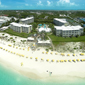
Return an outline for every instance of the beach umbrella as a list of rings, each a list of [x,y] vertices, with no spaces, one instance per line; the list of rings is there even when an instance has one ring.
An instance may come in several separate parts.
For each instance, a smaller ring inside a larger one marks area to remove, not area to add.
[[[21,66],[23,66],[23,62],[21,62]]]
[[[64,60],[60,60],[60,62],[64,62]]]
[[[48,52],[45,53],[48,54]]]
[[[67,60],[63,60],[66,62],[67,62]]]
[[[28,58],[28,56],[25,57]]]
[[[42,57],[41,60],[44,60]]]
[[[18,53],[15,54],[18,55]]]
[[[15,55],[15,52],[14,53]]]
[[[22,49],[25,50],[25,48]]]
[[[77,59],[78,63],[80,60],[81,59]]]
[[[85,59],[82,60],[85,61]]]
[[[59,62],[59,60],[56,61]]]
[[[17,46],[16,49],[18,48]]]
[[[70,54],[67,54],[67,56],[70,56]]]
[[[73,62],[76,62],[75,58],[74,60],[73,58]]]
[[[54,62],[54,59],[51,61]]]
[[[54,54],[57,55],[57,53]]]
[[[50,59],[45,60],[48,62],[49,60]]]
[[[14,45],[13,48],[15,47]]]
[[[66,54],[62,53],[60,54],[63,56]]]
[[[5,49],[6,48],[2,49],[5,50]]]
[[[29,58],[32,59],[32,57]]]
[[[50,53],[53,54],[53,52]]]
[[[8,52],[10,52],[9,50]]]
[[[71,60],[67,60],[70,62],[71,62]]]
[[[35,46],[34,43],[33,46]]]
[[[8,46],[12,47],[11,46],[13,45],[8,44]]]
[[[42,52],[43,54],[45,53],[43,52]]]
[[[82,55],[84,55],[84,53],[79,54]]]
[[[37,59],[38,59],[38,57],[34,58]]]
[[[75,56],[75,54],[72,55]]]
[[[0,47],[1,49],[3,48],[1,47]]]
[[[80,60],[83,62],[83,59]]]
[[[28,50],[29,52],[29,48],[28,46]]]
[[[6,51],[8,51],[7,48]]]
[[[21,56],[24,57],[24,55]]]

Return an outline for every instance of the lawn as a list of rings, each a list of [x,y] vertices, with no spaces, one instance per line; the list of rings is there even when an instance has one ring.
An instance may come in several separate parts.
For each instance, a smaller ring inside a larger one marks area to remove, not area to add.
[[[52,34],[53,35],[49,35],[49,36],[51,39],[54,45],[58,44],[60,42],[85,42],[85,36],[81,36],[77,38],[75,37],[70,38],[70,37],[65,38],[63,37],[59,37]]]
[[[1,32],[8,33],[8,34],[21,37],[26,38],[30,35],[34,34],[34,32],[32,33],[20,33],[16,32],[11,29],[8,29],[4,31],[0,31]]]

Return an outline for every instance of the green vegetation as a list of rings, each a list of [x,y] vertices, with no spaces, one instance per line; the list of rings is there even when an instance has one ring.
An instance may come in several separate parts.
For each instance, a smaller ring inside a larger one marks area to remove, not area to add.
[[[46,49],[47,52],[49,52],[49,49]]]
[[[85,43],[85,36],[79,36],[78,38],[74,37],[70,38],[70,37],[65,38],[63,37],[59,37],[52,34],[53,35],[48,35],[51,39],[54,45],[60,44],[58,43],[61,42],[79,42],[84,41]]]
[[[27,34],[29,33],[20,33],[16,32],[11,29],[6,29],[8,30],[2,31],[11,35],[19,36],[20,37],[27,38],[29,36],[34,34],[36,32],[31,33]]]

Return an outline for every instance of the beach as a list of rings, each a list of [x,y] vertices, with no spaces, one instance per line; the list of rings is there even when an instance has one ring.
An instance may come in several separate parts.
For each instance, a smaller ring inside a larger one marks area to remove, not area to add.
[[[0,49],[0,63],[4,65],[4,66],[9,68],[19,73],[28,77],[28,78],[35,79],[42,79],[40,80],[45,79],[43,80],[47,79],[49,80],[51,78],[55,78],[56,81],[57,77],[59,78],[62,78],[62,76],[65,77],[63,76],[78,77],[85,78],[85,70],[84,65],[85,67],[85,61],[80,61],[81,59],[85,59],[85,55],[81,56],[80,53],[82,52],[76,52],[74,57],[73,54],[74,53],[63,53],[65,54],[63,57],[60,52],[55,51],[51,51],[51,49],[47,54],[46,51],[44,48],[40,48],[40,50],[37,50],[33,51],[30,47],[29,45],[29,49],[28,51],[28,47],[18,47],[19,46],[12,47],[14,46],[13,43],[4,41],[5,40],[0,40],[0,47],[2,47],[2,49]],[[19,55],[20,54],[24,55],[23,57]],[[66,55],[70,54],[69,56]],[[72,60],[76,59],[75,60],[75,61]],[[76,60],[79,59],[79,61]],[[7,46],[10,45],[12,46]],[[70,62],[68,61],[71,60]],[[24,48],[24,50],[22,49]],[[56,53],[58,54],[55,54]],[[58,60],[60,61],[57,61]]]

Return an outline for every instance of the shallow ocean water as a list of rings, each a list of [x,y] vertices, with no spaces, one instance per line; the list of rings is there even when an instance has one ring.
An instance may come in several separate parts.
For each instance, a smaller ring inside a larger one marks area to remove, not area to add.
[[[0,85],[85,85],[85,79],[83,78],[75,78],[73,82],[72,81],[71,82],[69,78],[69,82],[67,79],[67,81],[57,80],[56,82],[54,81],[49,80],[49,81],[36,80],[30,79],[29,78],[24,76],[20,74],[15,72],[16,71],[12,71],[8,68],[3,67],[5,66],[0,65]],[[75,80],[76,80],[76,81],[75,82]]]

